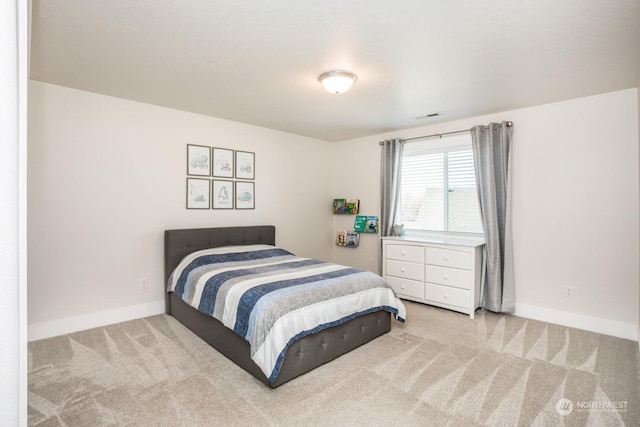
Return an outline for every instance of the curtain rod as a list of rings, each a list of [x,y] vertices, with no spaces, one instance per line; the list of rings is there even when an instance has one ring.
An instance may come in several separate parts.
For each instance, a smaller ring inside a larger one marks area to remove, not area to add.
[[[425,139],[434,137],[438,137],[441,138],[442,136],[454,134],[470,132],[470,128],[465,130],[460,130],[441,133],[438,133],[430,135],[415,137],[405,139],[401,139],[403,142],[421,139]],[[510,127],[514,124],[510,121],[507,121],[507,127]],[[381,146],[385,143],[383,142],[379,142],[379,145]],[[484,126],[485,129],[489,126]]]

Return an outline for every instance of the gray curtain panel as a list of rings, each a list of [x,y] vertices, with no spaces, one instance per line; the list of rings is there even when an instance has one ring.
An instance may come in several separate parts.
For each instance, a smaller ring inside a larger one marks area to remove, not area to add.
[[[511,178],[510,174],[512,129],[509,122],[492,123],[488,126],[476,126],[471,129],[472,142],[478,192],[486,244],[484,248],[483,271],[483,291],[482,304],[483,308],[496,312],[511,313],[515,312],[515,294],[512,246],[510,195],[511,191]]]
[[[379,227],[382,236],[390,236],[393,232],[393,227],[395,224],[398,205],[400,198],[400,176],[402,157],[403,141],[399,139],[392,139],[381,142],[382,147],[381,164],[381,211]]]

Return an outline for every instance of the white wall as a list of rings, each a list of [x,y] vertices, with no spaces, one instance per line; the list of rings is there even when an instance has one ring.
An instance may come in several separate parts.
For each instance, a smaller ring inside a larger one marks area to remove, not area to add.
[[[393,137],[406,138],[463,129],[493,121],[512,120],[514,124],[513,173],[513,221],[517,314],[525,316],[637,340],[639,318],[639,244],[638,89],[617,92],[396,132],[340,142],[335,147],[334,159],[352,159],[348,168],[336,167],[334,173],[334,196],[361,198],[364,214],[379,214],[378,200],[380,148],[377,142]],[[334,261],[367,267],[373,254],[378,254],[378,240],[364,236],[358,249],[334,248]],[[335,215],[333,229],[352,227],[350,220]],[[564,286],[574,286],[574,297],[570,299],[563,296]]]
[[[26,198],[23,192],[26,184],[26,106],[27,56],[28,12],[27,3],[22,1],[9,1],[0,3],[0,75],[0,269],[3,275],[3,296],[0,300],[0,383],[0,412],[3,425],[27,426],[27,401],[26,294],[26,208]]]
[[[163,229],[217,226],[275,224],[277,243],[300,255],[331,259],[331,143],[276,131],[33,81],[29,88],[29,167],[28,216],[29,241],[28,266],[29,340],[157,313],[163,311]],[[186,144],[205,145],[256,152],[256,210],[185,210]],[[149,278],[150,290],[140,290],[140,279]]]
[[[361,138],[335,144],[334,153],[333,177],[334,191],[333,198],[351,198],[360,200],[359,215],[380,215],[380,149],[378,142],[382,140],[377,136]],[[369,270],[380,274],[380,240],[378,234],[368,233],[360,233],[360,239],[358,248],[341,247],[333,244],[333,261],[348,265]],[[333,231],[334,241],[338,230],[354,230],[354,215],[333,215]]]
[[[372,235],[362,235],[359,249],[338,248],[332,243],[337,229],[352,228],[354,217],[330,215],[330,202],[333,197],[360,198],[362,214],[379,215],[379,141],[391,137],[409,137],[462,129],[499,120],[514,120],[514,183],[513,212],[517,310],[520,315],[635,339],[640,317],[639,229],[638,96],[634,89],[341,142],[335,144],[248,125],[153,106],[32,81],[29,114],[29,339],[33,339],[162,311],[162,231],[167,228],[261,224],[276,224],[278,244],[297,253],[379,271],[379,239]],[[187,142],[256,152],[256,211],[188,211],[184,208],[185,156]],[[152,289],[139,290],[139,281],[148,276]],[[566,285],[576,288],[572,300],[562,295]]]

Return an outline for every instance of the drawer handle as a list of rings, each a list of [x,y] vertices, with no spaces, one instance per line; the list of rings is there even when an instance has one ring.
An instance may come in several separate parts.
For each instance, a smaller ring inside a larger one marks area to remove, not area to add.
[[[448,294],[445,293],[444,295],[444,299],[448,299]]]
[[[402,285],[401,288],[403,291],[405,289],[405,285]]]
[[[449,276],[448,275],[444,275],[444,280],[448,280]]]
[[[406,252],[402,251],[401,254],[401,256],[403,256],[407,253]]]
[[[405,268],[401,268],[401,272],[404,273],[405,272]]]
[[[448,261],[449,257],[448,259],[448,256],[444,256],[444,261]]]

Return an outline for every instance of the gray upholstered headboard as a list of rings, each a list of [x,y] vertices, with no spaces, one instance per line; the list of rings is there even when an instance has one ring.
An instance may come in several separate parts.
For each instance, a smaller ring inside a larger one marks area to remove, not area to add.
[[[190,253],[204,249],[224,246],[239,245],[262,244],[275,245],[275,226],[265,225],[267,226],[246,226],[211,228],[189,229],[165,230],[164,251],[165,281],[164,285],[166,290],[167,280],[171,273],[184,257]],[[167,292],[165,296],[167,314],[171,313],[169,295]]]

